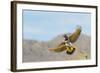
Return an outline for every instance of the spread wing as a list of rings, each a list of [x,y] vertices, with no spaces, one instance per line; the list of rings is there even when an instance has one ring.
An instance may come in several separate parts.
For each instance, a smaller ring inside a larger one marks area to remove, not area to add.
[[[57,52],[61,52],[65,50],[66,50],[66,45],[63,43],[65,42],[61,43],[58,47],[50,49],[48,50],[52,51]]]
[[[77,42],[76,41],[79,37],[81,33],[82,30],[80,26],[79,26],[74,33],[72,33],[69,37],[71,43]]]

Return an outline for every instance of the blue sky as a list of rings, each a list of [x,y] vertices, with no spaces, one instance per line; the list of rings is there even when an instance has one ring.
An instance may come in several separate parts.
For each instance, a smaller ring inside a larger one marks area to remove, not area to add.
[[[82,28],[82,34],[85,34],[90,36],[91,32],[91,15],[90,13],[70,12],[62,12],[46,11],[37,11],[27,10],[23,10],[23,38],[25,39],[29,39],[33,40],[34,38],[34,40],[47,41],[57,36],[58,35],[65,33],[70,33],[74,31],[75,30],[77,26],[81,26]]]

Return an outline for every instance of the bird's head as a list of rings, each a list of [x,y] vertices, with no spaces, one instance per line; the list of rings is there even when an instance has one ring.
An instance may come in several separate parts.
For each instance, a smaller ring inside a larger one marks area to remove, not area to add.
[[[66,42],[68,39],[68,38],[67,34],[64,34],[63,36]]]

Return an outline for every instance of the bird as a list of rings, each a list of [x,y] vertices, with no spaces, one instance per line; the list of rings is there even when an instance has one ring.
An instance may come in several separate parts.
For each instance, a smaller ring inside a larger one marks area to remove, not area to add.
[[[70,55],[74,53],[76,49],[77,50],[80,51],[80,50],[76,45],[72,44],[75,43],[78,39],[82,31],[82,27],[81,26],[77,26],[76,30],[69,36],[66,34],[63,35],[64,39],[64,42],[61,42],[58,46],[54,48],[50,48],[49,50],[51,51],[58,52],[66,51],[66,53]]]

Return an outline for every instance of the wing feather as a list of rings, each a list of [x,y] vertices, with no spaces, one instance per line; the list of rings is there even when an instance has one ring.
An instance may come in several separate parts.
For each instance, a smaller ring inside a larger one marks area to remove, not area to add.
[[[48,50],[56,52],[61,52],[65,50],[66,50],[66,45],[63,43],[61,43],[58,47],[50,49]]]
[[[72,33],[69,37],[70,42],[72,43],[76,42],[76,41],[79,37],[81,33],[82,30],[80,26],[79,26],[74,33]]]

